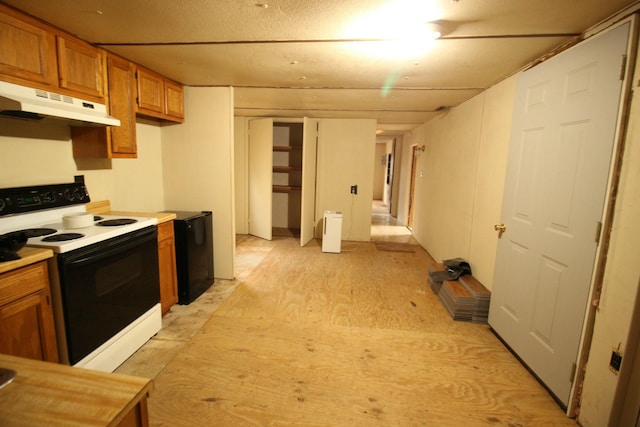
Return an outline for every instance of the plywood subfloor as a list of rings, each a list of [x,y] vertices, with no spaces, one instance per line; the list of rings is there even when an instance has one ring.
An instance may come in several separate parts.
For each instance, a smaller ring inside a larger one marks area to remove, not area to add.
[[[427,274],[428,255],[419,246],[414,253],[378,251],[373,243],[354,243],[351,251],[339,254],[323,254],[317,240],[300,249],[296,238],[270,241],[271,249],[249,275],[238,283],[234,290],[155,378],[155,390],[148,401],[152,426],[478,426],[489,425],[522,426],[573,425],[547,393],[503,346],[485,325],[453,321],[434,294],[428,289]]]
[[[415,245],[403,243],[377,241],[376,241],[375,244],[377,250],[382,250],[400,252],[415,252]]]

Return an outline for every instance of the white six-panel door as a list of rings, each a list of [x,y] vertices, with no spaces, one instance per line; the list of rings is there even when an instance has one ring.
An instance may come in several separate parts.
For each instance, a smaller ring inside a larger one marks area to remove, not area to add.
[[[300,245],[304,246],[314,238],[315,225],[316,170],[318,126],[319,120],[317,119],[304,118],[303,137],[303,161],[302,166],[303,172],[302,176],[301,215]]]
[[[272,240],[272,191],[273,169],[273,119],[256,119],[249,122],[249,234],[268,240]]]
[[[489,318],[490,325],[547,386],[563,404],[568,404],[573,379],[572,366],[576,361],[597,249],[596,235],[603,211],[622,86],[620,75],[622,59],[627,49],[630,24],[626,24],[584,42],[561,54],[521,74],[518,80],[501,222],[507,227],[499,242]]]

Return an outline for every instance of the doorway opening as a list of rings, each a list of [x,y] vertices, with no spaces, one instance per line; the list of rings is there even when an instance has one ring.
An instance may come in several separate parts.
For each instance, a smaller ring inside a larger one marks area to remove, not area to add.
[[[381,200],[372,200],[371,228],[371,241],[375,242],[378,241],[410,244],[417,245],[417,241],[413,237],[411,232],[406,225],[402,224],[399,220],[391,215],[389,211],[389,206],[384,204]]]

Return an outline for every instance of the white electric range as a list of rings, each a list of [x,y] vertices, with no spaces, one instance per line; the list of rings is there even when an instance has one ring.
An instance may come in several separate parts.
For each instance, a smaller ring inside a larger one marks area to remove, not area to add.
[[[0,217],[0,234],[21,231],[25,233],[28,238],[26,246],[46,248],[51,249],[56,253],[63,253],[104,241],[145,227],[157,225],[157,219],[152,217],[101,215],[94,215],[86,213],[85,205],[73,206],[17,215],[4,218]],[[72,216],[86,214],[92,216],[90,225],[86,226],[70,227],[63,222],[65,216]]]
[[[85,204],[91,201],[81,176],[74,183],[0,189],[0,237],[10,235],[26,240],[26,246],[52,249],[55,255],[49,262],[50,280],[60,359],[63,363],[109,372],[113,371],[161,328],[157,247],[157,219],[152,217],[100,215],[95,216],[86,212]],[[18,255],[8,252],[9,257]]]

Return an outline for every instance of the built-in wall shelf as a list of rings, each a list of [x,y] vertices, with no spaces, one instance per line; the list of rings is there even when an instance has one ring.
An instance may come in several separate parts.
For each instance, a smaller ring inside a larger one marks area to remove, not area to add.
[[[284,193],[297,192],[301,191],[301,187],[299,186],[293,186],[277,185],[273,185],[273,192],[280,193]]]
[[[292,151],[300,151],[302,150],[302,146],[273,146],[273,151],[289,152]]]
[[[280,173],[300,172],[302,171],[302,167],[292,166],[278,166],[274,165],[273,168],[273,172]]]
[[[299,238],[300,236],[300,229],[298,228],[291,228],[273,227],[272,230],[272,234],[275,238],[275,236],[286,237],[292,237]]]

